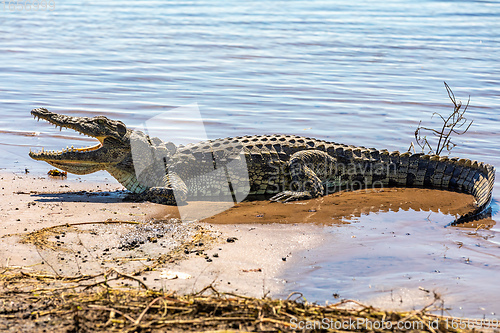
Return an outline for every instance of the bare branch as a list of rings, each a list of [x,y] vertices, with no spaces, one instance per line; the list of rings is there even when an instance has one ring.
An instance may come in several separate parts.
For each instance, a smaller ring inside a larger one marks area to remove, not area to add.
[[[422,121],[420,121],[415,133],[415,139],[418,146],[419,146],[424,153],[427,147],[429,149],[428,153],[433,153],[439,156],[445,147],[448,153],[457,145],[451,141],[452,134],[461,135],[465,134],[469,129],[473,122],[468,120],[464,115],[468,108],[470,103],[470,94],[468,100],[463,109],[462,108],[463,105],[461,101],[457,101],[453,92],[446,82],[444,83],[447,93],[453,105],[453,112],[447,117],[442,116],[439,112],[434,112],[431,118],[432,118],[436,115],[440,117],[443,123],[442,127],[439,129],[435,129],[421,126]],[[436,148],[433,149],[426,135],[421,135],[427,132],[438,138],[437,141]],[[464,126],[466,126],[465,130],[458,131]],[[414,147],[413,144],[409,148]]]

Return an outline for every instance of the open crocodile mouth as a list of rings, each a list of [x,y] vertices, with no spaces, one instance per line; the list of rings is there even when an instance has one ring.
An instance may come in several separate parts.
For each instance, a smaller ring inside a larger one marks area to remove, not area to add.
[[[73,130],[77,132],[81,135],[92,137],[99,140],[99,143],[95,145],[85,147],[77,148],[73,146],[60,150],[46,150],[42,147],[41,151],[30,151],[29,156],[35,159],[57,159],[66,160],[66,158],[73,160],[77,159],[78,154],[81,154],[96,151],[103,147],[104,137],[94,137],[84,132],[76,125],[69,123],[65,123],[56,119],[51,118],[51,117],[38,114],[32,112],[33,118],[38,120],[42,119],[54,125],[62,131],[62,128],[68,128]]]

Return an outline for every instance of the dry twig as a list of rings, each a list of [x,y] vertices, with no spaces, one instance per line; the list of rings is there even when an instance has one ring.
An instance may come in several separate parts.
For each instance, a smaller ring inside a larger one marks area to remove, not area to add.
[[[469,129],[473,122],[468,120],[464,115],[468,108],[470,101],[470,96],[465,106],[462,108],[462,102],[456,100],[455,96],[451,89],[445,81],[444,83],[448,95],[453,104],[453,112],[446,118],[437,112],[434,112],[432,118],[436,115],[440,117],[443,123],[441,128],[437,129],[421,126],[422,121],[420,121],[414,135],[417,145],[421,147],[422,152],[440,155],[445,148],[447,149],[448,153],[457,145],[451,141],[452,134],[461,135],[465,134]],[[426,134],[432,134],[437,140],[436,147],[433,148]],[[408,151],[410,151],[414,143],[412,143]]]

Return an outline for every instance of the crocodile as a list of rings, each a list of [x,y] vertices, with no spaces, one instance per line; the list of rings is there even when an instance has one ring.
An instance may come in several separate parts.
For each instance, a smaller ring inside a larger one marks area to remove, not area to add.
[[[185,145],[175,145],[126,127],[123,122],[109,119],[105,116],[77,117],[58,114],[43,108],[37,108],[30,111],[34,118],[45,120],[61,129],[68,128],[96,139],[100,142],[93,146],[81,148],[69,148],[58,151],[29,151],[30,158],[43,161],[68,172],[80,175],[105,170],[139,199],[172,205],[181,205],[194,198],[209,198],[221,196],[237,202],[255,195],[265,195],[273,201],[284,202],[314,198],[347,189],[369,188],[394,186],[431,188],[462,192],[473,195],[475,200],[473,209],[459,218],[456,222],[466,221],[485,211],[491,202],[495,173],[494,166],[481,162],[426,154],[383,150],[347,145],[294,135],[253,135],[211,140]]]

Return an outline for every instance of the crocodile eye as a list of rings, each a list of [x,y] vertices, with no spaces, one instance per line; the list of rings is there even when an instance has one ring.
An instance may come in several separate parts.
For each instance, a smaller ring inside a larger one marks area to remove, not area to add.
[[[126,133],[126,127],[122,124],[117,124],[117,130],[120,135],[122,135]]]

